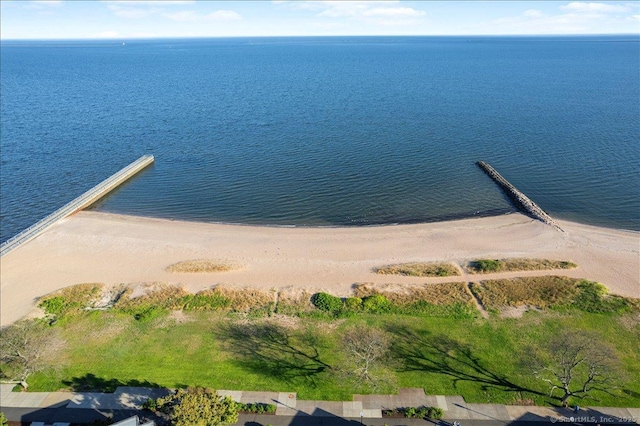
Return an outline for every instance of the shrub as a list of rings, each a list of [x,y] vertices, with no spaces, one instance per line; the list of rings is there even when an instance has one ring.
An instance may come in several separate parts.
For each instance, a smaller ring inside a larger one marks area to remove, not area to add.
[[[143,403],[142,408],[146,410],[153,411],[155,411],[159,408],[157,399],[151,398],[149,398]]]
[[[277,406],[273,404],[259,403],[236,403],[237,408],[239,412],[245,413],[260,414],[275,414]]]
[[[64,313],[67,307],[67,303],[64,297],[60,296],[56,296],[44,300],[40,302],[39,306],[44,309],[47,314],[56,315],[60,315]]]
[[[428,407],[426,417],[438,420],[443,418],[444,412],[442,408],[438,407]]]
[[[442,418],[444,413],[442,409],[438,407],[431,407],[422,406],[418,407],[404,407],[398,408],[391,410],[383,410],[383,416],[393,417],[400,416],[407,418],[422,418],[420,419],[428,418],[437,420]]]
[[[377,294],[363,298],[363,307],[366,312],[375,313],[388,313],[391,309],[391,304],[389,300],[385,296],[381,294]]]
[[[490,272],[495,272],[499,271],[501,267],[501,263],[499,260],[485,259],[479,259],[471,262],[471,268],[475,270],[483,273]]]
[[[350,297],[346,299],[345,298],[344,305],[346,310],[350,312],[358,312],[362,311],[363,304],[363,300],[361,298],[357,297]]]
[[[311,301],[314,306],[319,309],[323,311],[330,312],[335,314],[340,312],[343,307],[343,303],[341,299],[337,297],[323,292],[314,294],[311,298]]]

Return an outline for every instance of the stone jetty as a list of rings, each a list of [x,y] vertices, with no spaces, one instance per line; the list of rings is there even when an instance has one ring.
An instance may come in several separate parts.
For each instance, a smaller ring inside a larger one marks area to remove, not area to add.
[[[516,206],[530,216],[544,223],[553,227],[562,232],[564,232],[554,220],[535,203],[502,176],[490,165],[482,160],[475,163],[503,189]]]

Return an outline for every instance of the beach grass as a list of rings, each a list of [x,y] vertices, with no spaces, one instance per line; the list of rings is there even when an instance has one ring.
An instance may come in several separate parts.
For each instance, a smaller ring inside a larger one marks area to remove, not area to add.
[[[489,280],[471,284],[471,291],[485,308],[489,310],[501,310],[507,307],[518,307],[525,306],[543,309],[549,308],[558,309],[579,309],[586,312],[597,313],[622,313],[640,310],[640,299],[624,297],[608,294],[607,288],[598,283],[581,279],[558,276],[540,276],[498,280]]]
[[[241,265],[215,260],[200,259],[196,260],[190,260],[178,262],[171,265],[166,268],[166,272],[179,273],[209,273],[224,272],[241,269]]]
[[[476,259],[469,262],[465,265],[465,270],[472,274],[478,274],[504,272],[543,270],[568,269],[577,268],[578,265],[568,261],[560,261],[544,259],[528,258],[508,258],[504,259]]]
[[[398,305],[409,305],[418,301],[422,301],[437,305],[444,305],[458,303],[469,305],[473,305],[473,298],[465,282],[453,282],[451,283],[439,283],[416,285],[403,285],[363,283],[358,283],[354,285],[353,290],[356,297],[362,298],[378,294],[382,294],[391,302]]]
[[[461,275],[459,268],[455,265],[451,263],[433,262],[429,263],[413,262],[415,263],[403,263],[374,268],[373,272],[384,275],[397,275],[423,277],[436,277],[459,276]]]

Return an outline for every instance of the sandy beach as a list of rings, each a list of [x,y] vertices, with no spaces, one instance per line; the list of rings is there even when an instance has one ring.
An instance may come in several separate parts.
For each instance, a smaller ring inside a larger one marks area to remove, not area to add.
[[[394,263],[418,261],[448,261],[461,262],[475,258],[535,257],[571,261],[579,265],[578,269],[554,272],[560,275],[584,278],[604,283],[612,293],[640,298],[640,233],[603,228],[557,220],[566,233],[561,232],[521,214],[412,225],[334,228],[280,228],[201,223],[155,219],[91,212],[81,212],[59,222],[37,238],[0,258],[1,325],[6,325],[28,314],[33,308],[38,297],[64,287],[80,283],[95,282],[109,284],[155,282],[182,284],[188,290],[194,292],[219,284],[264,289],[295,287],[327,291],[340,296],[349,295],[354,283],[364,282],[387,283],[418,283],[480,280],[479,276],[428,278],[377,275],[371,272],[372,268]],[[169,273],[164,268],[177,262],[195,259],[213,259],[242,265],[241,269],[229,272],[202,274]],[[492,274],[491,278],[545,274],[549,272]]]

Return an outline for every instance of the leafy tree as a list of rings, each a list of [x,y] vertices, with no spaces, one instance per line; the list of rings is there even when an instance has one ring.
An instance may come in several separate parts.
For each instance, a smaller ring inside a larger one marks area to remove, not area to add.
[[[345,332],[342,338],[342,346],[347,355],[350,365],[348,371],[359,379],[371,382],[375,381],[373,370],[381,359],[387,355],[389,349],[390,343],[388,335],[381,330],[375,328],[365,327],[357,327],[349,329]]]
[[[8,425],[8,421],[4,413],[2,412],[0,412],[0,426],[6,426]]]
[[[621,380],[621,375],[619,369],[619,361],[614,351],[600,337],[584,331],[565,332],[552,340],[542,352],[535,355],[527,361],[536,377],[549,386],[549,396],[555,396],[565,406],[570,397],[583,398],[595,391],[610,393],[615,388],[616,380]]]
[[[233,424],[238,421],[238,409],[236,403],[229,397],[221,397],[213,390],[200,387],[192,387],[184,389],[179,389],[173,394],[157,400],[157,408],[161,411],[170,415],[172,424],[178,426],[224,426]]]
[[[54,351],[63,342],[58,337],[57,331],[36,320],[23,320],[1,330],[0,335],[0,373],[3,378],[19,382],[24,389],[28,388],[27,380],[30,375],[47,367],[47,355]]]

